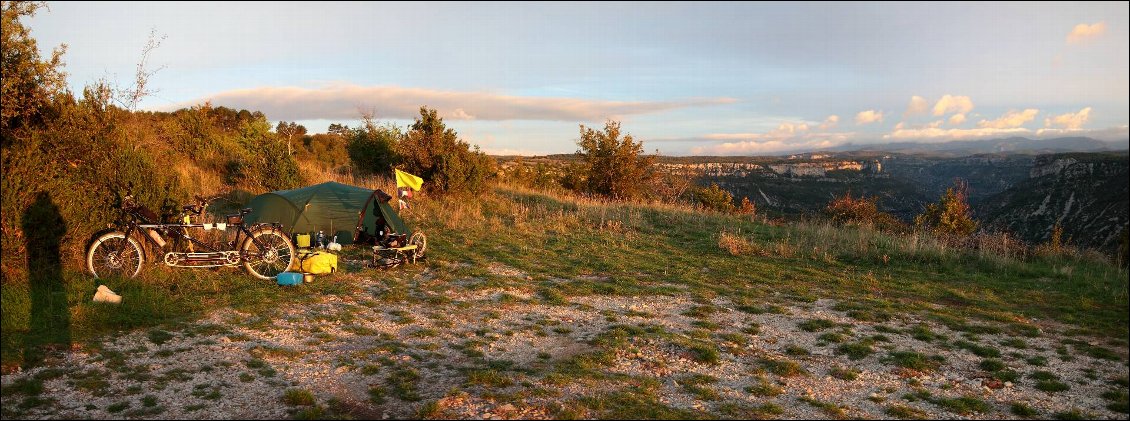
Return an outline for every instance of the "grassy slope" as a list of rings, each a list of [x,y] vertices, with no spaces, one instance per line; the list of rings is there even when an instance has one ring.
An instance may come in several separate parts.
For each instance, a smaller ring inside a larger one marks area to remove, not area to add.
[[[781,335],[782,345],[816,335],[856,361],[884,348],[891,353],[869,358],[922,371],[934,351],[1002,357],[987,337],[1000,333],[1020,344],[1083,334],[1101,338],[1057,341],[1104,359],[1124,360],[1127,334],[1127,273],[1104,263],[1058,258],[1018,259],[947,249],[925,238],[888,236],[861,228],[820,225],[774,226],[724,215],[702,215],[680,207],[612,204],[501,187],[479,200],[421,199],[404,217],[429,235],[430,261],[383,272],[361,267],[362,248],[343,252],[343,274],[293,288],[281,288],[233,270],[173,271],[149,266],[142,279],[107,282],[127,298],[122,306],[90,304],[91,279],[71,272],[65,279],[67,331],[47,331],[31,322],[36,292],[22,284],[3,284],[3,353],[6,370],[39,360],[38,344],[58,343],[84,348],[94,361],[129,361],[132,355],[171,355],[193,347],[159,348],[169,337],[184,346],[199,329],[216,329],[232,341],[253,339],[279,355],[261,356],[262,346],[221,345],[250,355],[248,369],[280,363],[281,377],[301,379],[283,368],[291,361],[351,366],[340,380],[348,387],[369,383],[370,406],[330,409],[332,413],[378,416],[370,410],[391,410],[395,416],[468,417],[468,412],[448,413],[462,398],[531,404],[553,418],[589,417],[606,418],[771,417],[796,400],[838,417],[847,408],[876,412],[850,400],[834,404],[797,395],[791,378],[813,369],[806,348],[784,348],[785,356],[733,347],[758,334],[719,310],[719,304],[751,315],[786,312],[827,297],[856,324],[827,331],[817,318],[796,325],[806,333]],[[754,373],[734,382],[690,374],[662,377],[626,375],[611,367],[654,343],[670,343],[702,367],[725,365]],[[28,376],[5,375],[5,414],[16,415],[58,407],[41,385],[66,370],[54,367],[68,363],[48,358],[47,367]],[[931,342],[922,355],[872,343],[868,331],[935,336],[896,326],[924,318],[962,333],[960,340]],[[661,296],[673,297],[689,306],[655,314],[602,308],[603,326],[557,320],[554,314],[596,318],[592,304],[611,299],[617,307]],[[529,330],[549,339],[533,351],[487,349],[487,343]],[[298,330],[308,346],[330,341],[330,347],[274,348],[268,332]],[[758,407],[733,406],[732,399],[716,395],[735,388],[761,397],[787,393]],[[126,369],[102,393],[127,387],[144,391],[154,380]],[[231,373],[226,382],[282,390],[273,378]],[[218,326],[197,320],[212,310],[233,308],[237,315]],[[665,400],[682,392],[713,404],[692,410]],[[159,347],[124,349],[117,340],[140,334]],[[201,372],[231,354],[203,352]],[[383,387],[354,378],[370,372],[387,374]],[[172,416],[191,416],[202,404],[166,408]],[[414,360],[379,369],[372,360],[387,366],[399,353]],[[295,416],[327,416],[316,404]],[[939,409],[958,401],[923,397]],[[538,361],[517,366],[512,359],[530,358],[536,350]],[[962,370],[967,363],[955,358],[947,370]],[[336,340],[360,351],[341,354]],[[68,373],[76,388],[94,387]],[[559,343],[580,353],[557,355]],[[1023,354],[1003,356],[1014,367]],[[510,328],[488,327],[502,317]],[[649,322],[636,325],[620,323],[641,317]],[[999,408],[975,410],[999,417]],[[542,399],[561,401],[561,405],[540,404]],[[674,378],[683,392],[669,390]],[[389,317],[396,328],[380,327]],[[683,327],[682,315],[696,319]],[[853,377],[850,367],[837,376]]]
[[[1127,337],[1127,273],[1107,264],[1062,258],[1034,258],[1028,261],[949,249],[926,238],[889,236],[864,228],[818,225],[772,226],[723,215],[704,215],[680,208],[581,201],[504,188],[480,201],[420,208],[416,219],[433,237],[434,249],[456,260],[472,262],[469,275],[491,260],[501,262],[530,274],[541,286],[570,296],[595,293],[628,295],[688,293],[701,298],[727,297],[739,305],[766,305],[782,298],[806,302],[825,297],[852,298],[877,311],[921,311],[940,320],[968,316],[1023,325],[1031,318],[1056,320],[1077,325],[1091,333],[1122,338]],[[718,247],[719,237],[722,232],[733,233],[751,243],[755,253],[733,257]],[[606,280],[549,282],[588,274],[611,278]]]
[[[1035,319],[1068,323],[1089,334],[1126,339],[1128,322],[1127,273],[1107,264],[1064,258],[1034,258],[1027,261],[950,249],[925,238],[889,236],[863,228],[821,225],[773,226],[731,216],[704,214],[669,206],[606,203],[503,188],[478,200],[422,200],[404,216],[430,235],[432,255],[471,264],[447,269],[451,276],[489,279],[487,265],[495,261],[525,272],[531,278],[522,285],[543,296],[616,295],[688,295],[695,299],[727,298],[737,306],[764,307],[785,300],[803,303],[830,297],[854,301],[861,318],[871,314],[921,313],[959,331],[985,320],[1000,322],[1020,332],[1030,328]],[[107,332],[191,320],[214,308],[230,307],[267,316],[276,303],[308,299],[309,293],[347,292],[349,285],[318,283],[297,292],[254,280],[239,271],[173,271],[148,265],[141,280],[108,280],[109,287],[131,298],[119,308],[89,302],[95,284],[87,276],[67,270],[61,292],[68,302],[67,332],[46,332],[33,324],[30,317],[36,292],[25,283],[3,284],[3,361],[6,368],[22,363],[29,344],[64,342],[84,343]],[[736,257],[719,248],[719,235],[729,233],[750,245],[752,252]]]

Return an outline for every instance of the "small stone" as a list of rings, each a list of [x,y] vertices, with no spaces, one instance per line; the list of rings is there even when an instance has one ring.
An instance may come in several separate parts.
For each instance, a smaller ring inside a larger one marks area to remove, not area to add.
[[[506,412],[512,412],[516,410],[516,407],[513,405],[508,403],[503,405],[498,408],[498,410]]]
[[[1013,383],[1011,382],[1006,381],[1004,384],[1005,387],[1009,388],[1013,387]]]

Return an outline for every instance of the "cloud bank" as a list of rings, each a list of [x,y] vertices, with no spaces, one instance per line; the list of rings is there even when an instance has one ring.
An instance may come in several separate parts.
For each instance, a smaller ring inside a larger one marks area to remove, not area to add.
[[[177,109],[210,101],[213,105],[262,111],[272,119],[287,120],[309,120],[320,119],[335,120],[358,119],[362,112],[373,111],[378,119],[411,119],[419,115],[419,108],[425,105],[438,111],[442,117],[450,119],[503,121],[507,120],[580,121],[592,122],[624,116],[653,113],[683,108],[735,103],[732,98],[701,98],[673,101],[611,101],[573,98],[517,96],[486,92],[466,92],[392,86],[362,86],[347,84],[340,84],[313,88],[291,87],[264,87],[225,91],[187,102],[173,105],[170,109]]]

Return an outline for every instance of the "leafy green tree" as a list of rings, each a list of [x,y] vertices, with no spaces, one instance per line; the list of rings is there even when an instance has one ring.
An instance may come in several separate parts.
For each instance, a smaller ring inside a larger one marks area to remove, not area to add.
[[[978,223],[972,217],[970,207],[968,203],[968,184],[957,178],[954,187],[948,188],[938,203],[928,204],[924,212],[915,218],[915,225],[922,229],[927,229],[944,236],[950,236],[962,238],[970,236],[978,229]]]
[[[368,115],[363,117],[363,126],[354,129],[344,128],[338,128],[340,133],[344,133],[347,138],[346,149],[349,157],[357,171],[362,174],[378,174],[391,175],[391,167],[398,162],[396,151],[397,144],[403,139],[404,135],[400,128],[390,123],[379,125]]]
[[[711,187],[699,189],[694,195],[698,205],[704,209],[727,213],[732,213],[735,209],[733,202],[733,197],[731,193],[720,187],[715,183],[711,183]]]
[[[287,144],[287,155],[294,155],[293,144],[296,139],[300,139],[307,134],[307,129],[302,125],[300,125],[295,122],[280,121],[277,125],[275,131],[279,138]]]
[[[44,59],[40,56],[36,41],[30,34],[30,30],[19,21],[22,16],[32,17],[43,4],[38,2],[18,1],[3,1],[2,6],[2,21],[0,27],[2,38],[0,45],[0,79],[2,103],[0,110],[0,128],[5,146],[11,141],[12,131],[28,125],[41,124],[53,101],[67,92],[62,57],[66,49],[66,44],[54,49],[50,58]]]
[[[586,191],[619,200],[630,200],[643,197],[646,193],[646,188],[655,176],[655,157],[643,155],[642,141],[636,142],[630,134],[621,135],[621,126],[619,122],[608,120],[602,132],[580,124],[580,138],[578,142],[580,149],[576,153],[583,159]]]
[[[494,173],[494,162],[476,147],[472,150],[469,144],[459,139],[457,133],[453,129],[447,128],[435,109],[429,109],[425,106],[420,108],[420,115],[410,127],[403,140],[395,146],[405,171],[421,176],[426,182],[425,186],[434,191],[458,193],[464,192],[478,194],[486,191],[488,178]]]

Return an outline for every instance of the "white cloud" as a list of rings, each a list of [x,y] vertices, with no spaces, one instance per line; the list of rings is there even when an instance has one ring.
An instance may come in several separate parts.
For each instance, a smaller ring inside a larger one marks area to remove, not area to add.
[[[838,122],[839,117],[831,114],[823,123],[816,127],[817,131],[813,130],[814,122],[796,122],[790,121],[782,122],[775,128],[763,133],[716,133],[708,134],[692,139],[679,139],[686,141],[722,141],[723,143],[695,147],[690,151],[694,154],[729,155],[740,154],[762,154],[803,150],[813,150],[830,148],[845,143],[854,133],[825,132],[822,128],[831,123]]]
[[[953,113],[964,114],[969,112],[975,107],[968,96],[954,96],[946,94],[933,106],[933,116],[941,116],[951,112]]]
[[[824,131],[828,130],[837,126],[840,119],[838,115],[829,115],[825,120],[825,121],[818,126],[818,130]]]
[[[1076,25],[1071,32],[1067,36],[1065,41],[1069,44],[1079,44],[1099,36],[1105,33],[1106,27],[1105,22],[1100,22],[1090,25],[1083,23]]]
[[[472,120],[476,118],[472,115],[468,114],[463,108],[456,108],[448,117],[452,119],[463,120]]]
[[[766,134],[742,134],[747,140],[692,148],[691,153],[698,155],[738,155],[765,154],[806,150],[815,150],[826,149],[846,143],[851,134],[847,133],[810,133],[803,136],[791,138],[775,138]],[[729,137],[729,134],[712,134],[704,137],[711,138]]]
[[[1033,120],[1038,113],[1038,109],[1026,109],[1022,111],[1011,110],[1007,112],[1001,117],[995,120],[982,120],[976,125],[980,128],[1005,129],[1010,129],[1019,127],[1028,122]]]
[[[1069,136],[1083,136],[1105,141],[1110,142],[1120,142],[1125,148],[1127,139],[1130,135],[1130,126],[1124,124],[1119,126],[1111,127],[1104,129],[1073,129],[1047,128],[1041,129],[1036,132],[1037,136],[1047,138]]]
[[[884,139],[899,140],[930,140],[937,141],[960,140],[967,140],[1011,136],[1030,134],[1032,131],[1025,128],[1012,128],[1004,129],[998,128],[954,129],[943,129],[936,127],[926,127],[928,128],[908,129],[896,129],[891,134],[883,135]]]
[[[1034,131],[1025,127],[1003,128],[981,128],[965,129],[955,128],[949,129],[933,128],[897,129],[882,138],[889,140],[929,142],[937,142],[988,139],[992,139],[1017,136],[1033,138],[1051,138],[1067,136],[1083,136],[1105,141],[1123,141],[1128,137],[1128,125],[1122,125],[1105,129],[1071,129],[1047,128]]]
[[[497,121],[504,120],[534,120],[583,122],[595,122],[619,116],[652,113],[682,108],[732,103],[737,101],[730,98],[712,98],[671,101],[611,101],[571,98],[518,96],[484,92],[467,92],[391,86],[361,86],[349,84],[335,84],[314,88],[288,87],[264,87],[225,91],[192,101],[173,105],[167,110],[173,110],[210,101],[213,105],[261,111],[273,120],[355,119],[359,117],[358,109],[373,109],[379,119],[399,118],[406,119],[418,118],[420,106],[435,108],[443,118]]]
[[[1045,127],[1050,128],[1057,126],[1061,128],[1070,130],[1081,129],[1084,124],[1088,121],[1092,107],[1087,107],[1075,113],[1067,113],[1055,116],[1049,117],[1045,119]]]
[[[883,111],[867,110],[858,113],[855,118],[856,125],[861,125],[873,123],[877,122],[881,122],[883,118]]]
[[[911,98],[906,111],[903,113],[904,118],[909,116],[927,114],[929,107],[928,101],[923,97],[915,95]]]
[[[961,113],[957,114],[954,114],[954,115],[950,117],[949,122],[950,125],[959,125],[965,122],[966,118],[965,114],[959,114]]]

